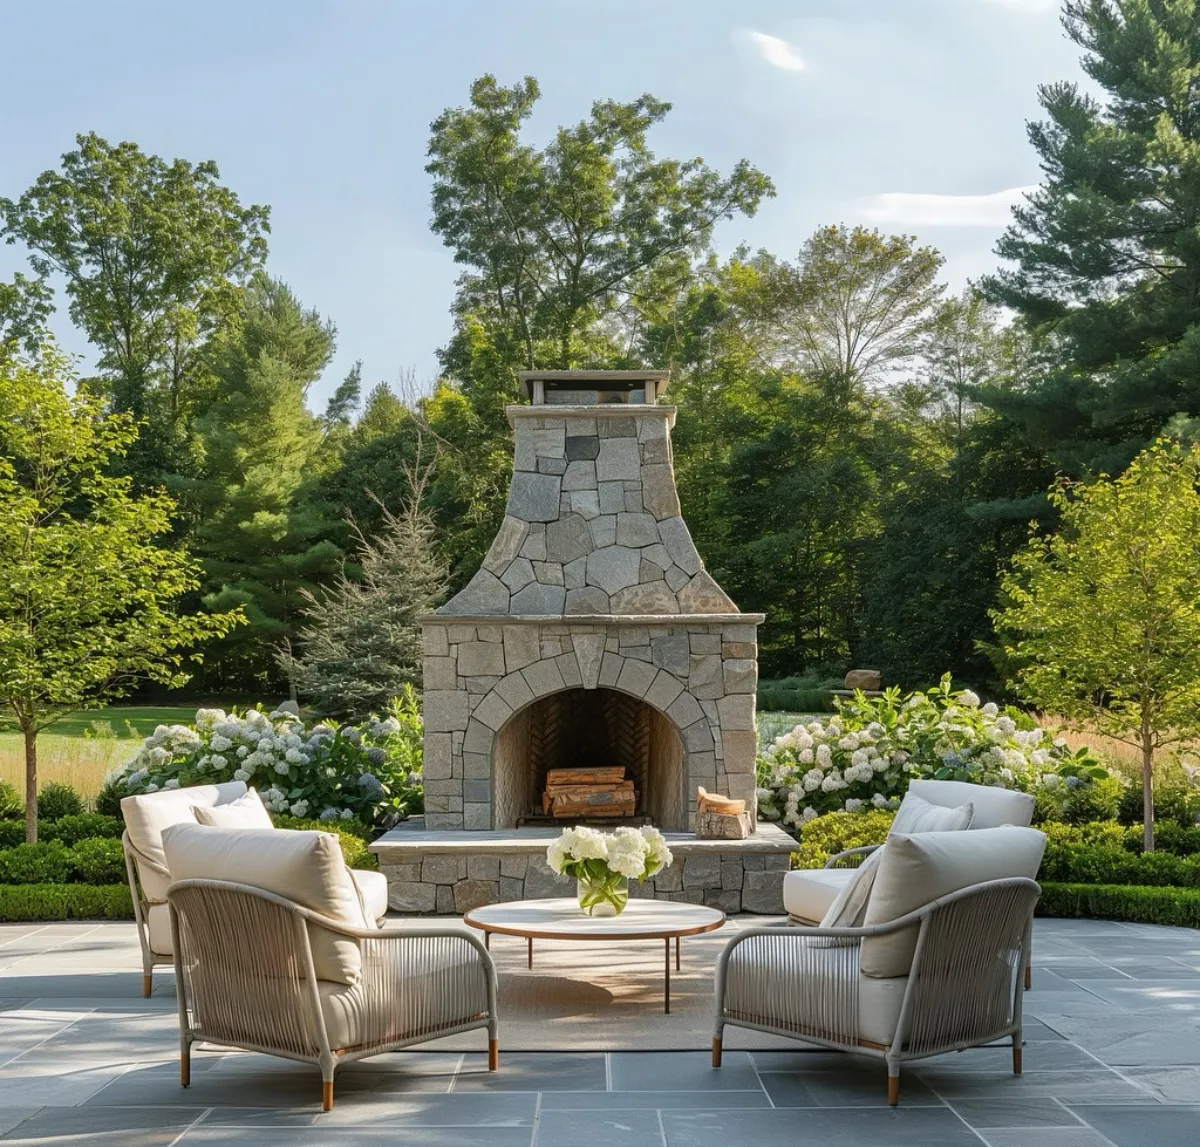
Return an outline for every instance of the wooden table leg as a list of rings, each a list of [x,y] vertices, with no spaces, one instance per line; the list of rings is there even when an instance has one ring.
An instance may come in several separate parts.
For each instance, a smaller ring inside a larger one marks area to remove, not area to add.
[[[485,949],[490,950],[490,939],[491,933],[486,931],[484,932],[485,942]]]
[[[532,969],[533,963],[533,940],[532,936],[528,938],[528,944],[527,965],[529,969]]]
[[[664,980],[664,1014],[670,1014],[670,984],[671,962],[671,949],[670,938],[664,938],[664,951],[665,955],[664,966],[665,979]]]
[[[675,942],[675,969],[678,973],[681,969],[680,958],[680,952],[681,938],[677,936]]]

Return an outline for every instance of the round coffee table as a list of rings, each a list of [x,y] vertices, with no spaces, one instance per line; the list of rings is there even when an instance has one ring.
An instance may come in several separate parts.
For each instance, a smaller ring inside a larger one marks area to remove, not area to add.
[[[474,909],[465,914],[464,923],[483,931],[488,946],[492,933],[524,937],[528,943],[528,967],[533,967],[533,940],[538,939],[585,941],[664,940],[664,1013],[670,1014],[671,940],[675,941],[676,971],[680,969],[680,938],[713,931],[725,924],[726,916],[719,910],[695,904],[631,898],[622,914],[612,917],[593,917],[583,914],[575,898],[556,898],[500,903]]]

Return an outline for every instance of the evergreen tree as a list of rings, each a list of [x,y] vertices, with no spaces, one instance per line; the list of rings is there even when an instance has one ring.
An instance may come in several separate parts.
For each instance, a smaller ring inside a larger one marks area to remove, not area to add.
[[[1041,160],[1045,181],[1020,208],[996,251],[1014,264],[985,281],[991,299],[1014,309],[1031,325],[1054,332],[1059,361],[1027,388],[989,391],[983,397],[992,407],[1024,424],[1032,442],[1071,472],[1120,469],[1177,413],[1200,414],[1200,245],[1196,239],[1200,205],[1200,25],[1197,0],[1067,0],[1063,20],[1068,36],[1084,50],[1083,69],[1105,94],[1098,99],[1073,83],[1048,84],[1039,93],[1047,119],[1030,125],[1028,134]]]
[[[237,335],[224,340],[211,359],[216,391],[210,407],[196,423],[202,454],[202,476],[193,495],[201,514],[195,530],[197,551],[205,568],[205,605],[217,612],[241,605],[248,624],[212,649],[206,667],[206,679],[262,690],[273,684],[275,646],[292,633],[304,600],[302,594],[334,576],[342,553],[329,539],[320,506],[304,496],[306,478],[322,445],[323,425],[306,407],[306,394],[328,363],[334,348],[334,328],[314,311],[305,310],[285,284],[259,274],[248,289]]]
[[[382,525],[377,535],[369,538],[354,526],[361,577],[353,580],[343,568],[330,591],[319,595],[306,591],[305,623],[298,633],[300,655],[283,654],[280,660],[299,693],[319,715],[354,720],[385,712],[406,685],[421,688],[422,637],[415,618],[432,611],[444,595],[447,569],[434,550],[434,524],[420,508],[420,489],[424,481],[416,481],[409,502],[397,516],[380,503]]]

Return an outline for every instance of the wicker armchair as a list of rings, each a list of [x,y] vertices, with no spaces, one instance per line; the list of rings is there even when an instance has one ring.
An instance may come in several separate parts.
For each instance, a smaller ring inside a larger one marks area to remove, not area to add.
[[[798,1039],[839,1050],[878,1057],[887,1063],[889,1105],[898,1103],[901,1063],[1011,1038],[1014,1074],[1021,1073],[1022,996],[1020,974],[1027,960],[1033,913],[1041,889],[1032,879],[1013,877],[977,883],[946,895],[889,922],[857,928],[790,927],[749,929],[732,940],[719,958],[716,973],[717,1010],[713,1046],[713,1066],[720,1066],[723,1029],[730,1024]],[[905,976],[873,977],[863,972],[863,947],[917,926],[917,937]]]
[[[256,887],[222,880],[186,879],[174,883],[168,891],[179,1011],[181,1085],[190,1083],[190,1048],[195,1041],[256,1051],[321,1066],[323,1111],[332,1109],[334,1074],[339,1065],[478,1027],[488,1030],[489,1070],[498,1068],[495,967],[481,940],[464,931],[448,929],[397,930],[353,927]],[[353,984],[317,979],[312,941],[312,928],[357,945],[361,969]]]

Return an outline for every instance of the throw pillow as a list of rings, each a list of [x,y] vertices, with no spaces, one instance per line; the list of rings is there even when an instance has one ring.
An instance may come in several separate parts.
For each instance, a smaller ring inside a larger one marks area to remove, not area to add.
[[[222,805],[208,806],[194,806],[193,810],[197,823],[211,827],[229,829],[273,829],[274,825],[268,812],[254,789],[249,789],[246,794],[236,800]]]
[[[936,831],[956,831],[969,829],[974,815],[973,803],[950,807],[935,804],[909,791],[905,796],[895,816],[889,834],[909,834]]]
[[[844,886],[819,923],[819,928],[853,928],[862,926],[878,866],[883,856],[883,848],[878,848],[864,859],[849,882]],[[858,943],[856,939],[841,939],[829,937],[817,937],[812,940],[813,946],[828,947]]]

